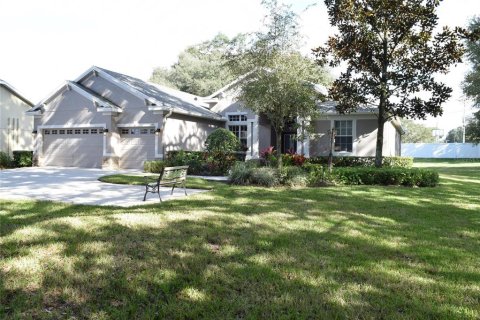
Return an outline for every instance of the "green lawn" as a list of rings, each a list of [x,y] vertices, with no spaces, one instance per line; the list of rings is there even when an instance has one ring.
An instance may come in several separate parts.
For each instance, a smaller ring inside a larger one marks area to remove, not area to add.
[[[160,204],[130,208],[81,206],[48,202],[21,201],[0,201],[0,319],[188,319],[205,318],[220,319],[297,318],[344,319],[480,319],[480,163],[424,162],[415,165],[437,169],[441,174],[441,185],[435,188],[418,188],[363,186],[326,188],[276,189],[231,186],[219,183],[201,183],[214,189],[210,192]]]

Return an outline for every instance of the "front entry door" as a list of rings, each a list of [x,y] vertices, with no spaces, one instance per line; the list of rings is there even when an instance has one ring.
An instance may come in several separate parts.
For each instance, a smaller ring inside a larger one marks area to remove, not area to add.
[[[283,133],[282,134],[282,148],[281,152],[284,153],[295,153],[297,152],[296,133],[290,132],[285,132]]]

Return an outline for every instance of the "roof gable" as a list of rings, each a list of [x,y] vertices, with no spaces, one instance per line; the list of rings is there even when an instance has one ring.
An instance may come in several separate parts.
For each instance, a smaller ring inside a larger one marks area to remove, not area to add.
[[[0,80],[0,86],[2,86],[16,96],[23,101],[28,105],[29,105],[31,108],[34,104],[23,95],[9,83],[1,79]]]

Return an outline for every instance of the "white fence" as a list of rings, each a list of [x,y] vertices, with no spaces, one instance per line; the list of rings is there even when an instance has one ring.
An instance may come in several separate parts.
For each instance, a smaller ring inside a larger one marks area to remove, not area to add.
[[[402,146],[402,156],[407,156],[417,158],[480,158],[480,144],[476,145],[469,143],[403,143]]]

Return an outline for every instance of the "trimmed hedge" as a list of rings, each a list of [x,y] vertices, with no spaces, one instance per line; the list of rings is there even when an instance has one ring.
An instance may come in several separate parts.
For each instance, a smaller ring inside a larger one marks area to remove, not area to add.
[[[437,172],[432,170],[412,168],[386,168],[364,167],[336,167],[330,174],[325,166],[314,164],[307,164],[303,167],[285,167],[280,170],[275,168],[259,167],[250,166],[244,163],[237,163],[232,169],[230,173],[230,183],[238,185],[260,185],[270,187],[278,185],[295,186],[305,186],[307,185],[312,187],[329,186],[336,184],[351,185],[394,185],[426,187],[433,187],[437,185],[439,181],[439,176]]]
[[[334,156],[333,159],[333,165],[336,167],[373,167],[375,164],[375,157],[358,157],[350,156],[342,157]],[[383,157],[383,167],[390,167],[411,168],[413,165],[413,157]],[[318,157],[313,157],[308,160],[308,163],[315,164],[328,165],[328,156],[320,156]]]
[[[15,150],[17,151],[13,151],[13,163],[14,167],[31,167],[33,164],[33,151],[19,150]]]
[[[340,167],[334,169],[330,175],[330,179],[336,183],[348,185],[396,185],[424,187],[434,187],[438,184],[439,180],[438,172],[432,170],[413,168],[367,168],[363,167],[351,168],[344,168]]]
[[[144,172],[155,173],[156,173],[160,174],[166,165],[165,161],[161,160],[150,160],[144,162]]]
[[[189,174],[196,175],[225,175],[235,163],[237,161],[245,161],[245,154],[233,152],[229,153],[219,152],[188,151],[169,151],[167,154],[166,165],[171,166],[189,165]]]

